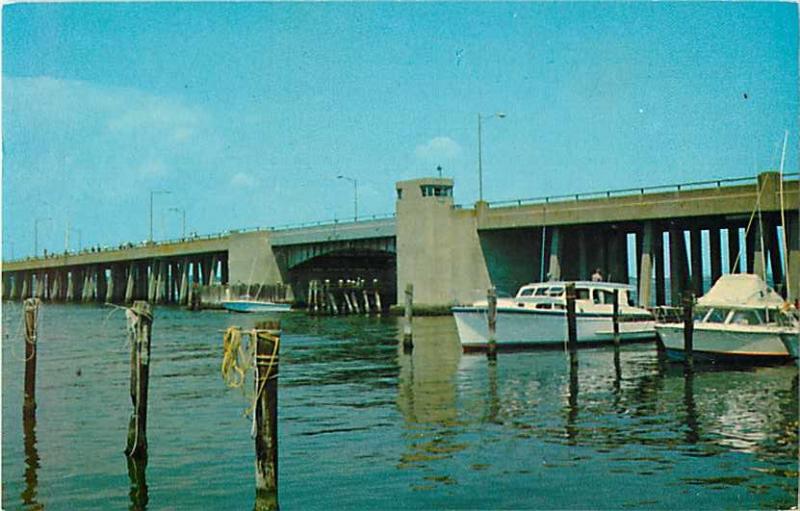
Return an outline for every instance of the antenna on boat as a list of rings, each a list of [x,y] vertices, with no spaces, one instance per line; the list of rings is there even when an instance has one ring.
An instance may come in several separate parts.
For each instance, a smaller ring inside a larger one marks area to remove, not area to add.
[[[785,216],[783,184],[783,174],[786,148],[788,140],[788,130],[785,130],[779,172],[779,191],[781,214],[782,235],[783,255],[784,284],[786,295],[787,297],[791,296],[790,287],[791,279],[789,278],[788,257],[788,252],[786,232],[787,226]]]

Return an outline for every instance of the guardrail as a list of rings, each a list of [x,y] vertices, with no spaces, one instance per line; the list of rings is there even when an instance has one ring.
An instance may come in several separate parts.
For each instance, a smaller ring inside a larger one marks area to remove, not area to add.
[[[125,242],[113,247],[105,246],[98,246],[87,248],[77,251],[54,253],[50,254],[46,257],[41,256],[37,257],[30,256],[2,261],[6,262],[37,261],[81,255],[110,252],[147,247],[158,247],[172,244],[224,238],[232,234],[265,231],[263,232],[287,231],[287,230],[338,225],[358,224],[378,220],[385,220],[395,217],[395,213],[388,213],[384,214],[375,214],[362,217],[357,221],[353,220],[347,220],[343,221],[338,219],[285,224],[268,227],[251,227],[232,229],[220,232],[202,235],[194,235],[181,238],[176,238],[151,242],[145,241],[137,243]]]
[[[714,188],[720,188],[725,184],[757,184],[757,177],[743,177],[741,178],[731,178],[683,183],[679,184],[649,186],[647,187],[617,189],[601,192],[590,192],[518,199],[494,201],[488,202],[489,207],[506,206],[517,206],[537,204],[547,204],[553,202],[578,201],[582,200],[637,195],[643,195],[647,192],[666,191],[679,191]],[[784,180],[792,181],[800,177],[800,173],[788,173],[783,175]]]

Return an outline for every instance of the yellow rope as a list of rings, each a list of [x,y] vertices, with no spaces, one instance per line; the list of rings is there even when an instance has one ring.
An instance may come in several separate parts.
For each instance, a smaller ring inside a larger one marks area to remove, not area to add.
[[[224,335],[223,342],[223,358],[221,368],[222,377],[228,387],[233,388],[240,388],[244,384],[246,371],[251,367],[253,358],[251,354],[242,345],[242,334],[238,327],[229,327]]]
[[[250,334],[255,348],[259,336],[273,342],[273,350],[272,354],[268,356],[262,355],[257,355],[255,363],[258,389],[253,398],[251,405],[247,411],[246,414],[254,413],[258,400],[263,392],[267,381],[272,377],[272,369],[277,357],[280,341],[280,337],[272,334],[270,331],[260,331],[253,329]],[[263,360],[268,358],[269,362],[265,376],[261,377],[259,373],[258,360]]]

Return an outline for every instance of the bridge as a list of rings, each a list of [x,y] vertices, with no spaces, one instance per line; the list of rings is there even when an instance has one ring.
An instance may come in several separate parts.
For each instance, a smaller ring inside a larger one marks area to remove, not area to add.
[[[600,267],[610,281],[637,283],[640,303],[661,304],[676,300],[687,289],[701,295],[711,280],[726,272],[755,272],[771,280],[771,284],[791,299],[798,298],[800,267],[800,181],[797,174],[785,175],[782,182],[777,172],[764,172],[756,178],[730,179],[499,202],[477,202],[474,207],[460,207],[453,202],[453,180],[445,178],[423,178],[396,183],[396,214],[353,222],[331,222],[280,228],[233,231],[209,236],[138,245],[129,244],[110,250],[62,254],[3,263],[3,299],[18,299],[36,295],[46,300],[127,302],[142,298],[158,303],[187,303],[196,286],[235,283],[287,284],[298,301],[303,301],[309,280],[376,279],[381,283],[385,303],[394,303],[408,282],[415,285],[415,304],[446,305],[479,299],[491,285],[512,293],[524,283],[546,279],[588,279],[593,270]]]

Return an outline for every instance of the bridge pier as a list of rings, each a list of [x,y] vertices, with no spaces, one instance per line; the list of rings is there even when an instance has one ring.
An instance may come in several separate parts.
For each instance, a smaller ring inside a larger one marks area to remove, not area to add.
[[[653,237],[653,222],[649,221],[644,224],[642,232],[641,241],[638,281],[639,287],[638,291],[639,305],[646,307],[650,305],[651,299],[651,283],[653,272],[653,252],[654,248]]]
[[[741,273],[743,253],[741,254],[740,244],[739,225],[730,225],[728,228],[728,238],[729,260],[729,273]]]
[[[550,238],[548,270],[547,275],[547,280],[561,280],[561,262],[562,250],[561,229],[557,227],[550,230]]]
[[[188,258],[184,258],[181,265],[180,280],[180,286],[179,290],[178,303],[181,305],[185,305],[188,303],[189,271],[189,262]]]
[[[674,307],[680,305],[682,291],[687,288],[687,280],[688,266],[684,235],[684,231],[675,225],[671,225],[669,231],[670,269],[670,285],[671,303]]]
[[[10,280],[9,298],[12,300],[17,300],[19,291],[18,283],[20,272],[16,272],[12,274],[9,274]]]
[[[697,297],[704,295],[702,278],[703,272],[702,249],[702,231],[698,228],[691,228],[690,233],[691,267],[691,287]]]
[[[800,219],[798,213],[794,212],[786,214],[786,226],[784,232],[787,238],[786,241],[788,252],[787,257],[788,275],[784,275],[785,288],[788,286],[787,298],[792,301],[800,300]]]
[[[716,226],[709,229],[709,243],[711,279],[712,285],[719,279],[722,274],[721,238],[720,228]]]

